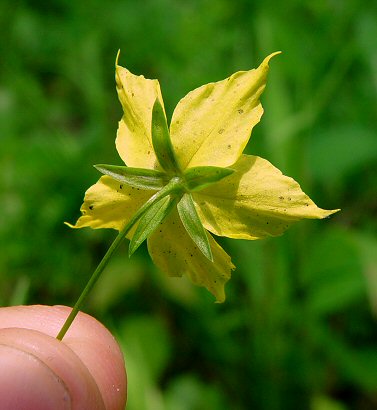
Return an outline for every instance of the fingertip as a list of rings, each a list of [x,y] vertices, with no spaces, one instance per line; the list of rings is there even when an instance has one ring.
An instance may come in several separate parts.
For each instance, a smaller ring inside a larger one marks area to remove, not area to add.
[[[67,389],[65,384],[55,373],[36,356],[14,347],[5,345],[0,345],[0,387],[1,409],[6,410],[67,410],[72,408],[72,399]]]
[[[127,380],[123,355],[118,344],[113,336],[102,324],[92,317],[84,313],[80,312],[65,336],[61,342],[55,339],[60,329],[72,309],[65,306],[54,306],[34,305],[32,306],[20,306],[0,308],[0,328],[25,328],[37,331],[49,336],[54,342],[68,349],[76,355],[84,365],[97,386],[107,410],[117,410],[124,409],[127,397]],[[67,377],[77,377],[76,374],[68,372]]]
[[[0,345],[1,381],[3,385],[1,389],[1,409],[17,409],[21,410],[46,409],[65,409],[78,410],[83,409],[104,410],[105,406],[96,382],[78,356],[66,345],[52,337],[35,330],[15,328],[0,329]],[[3,400],[8,401],[9,407],[4,407]]]

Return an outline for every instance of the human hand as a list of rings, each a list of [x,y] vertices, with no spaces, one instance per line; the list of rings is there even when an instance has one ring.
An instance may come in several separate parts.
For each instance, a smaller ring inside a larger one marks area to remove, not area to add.
[[[80,312],[61,342],[55,338],[71,309],[64,306],[35,306],[20,306],[0,308],[0,409],[5,410],[61,410],[65,409],[78,410],[124,410],[126,399],[126,375],[123,357],[117,342],[106,328],[92,317]]]

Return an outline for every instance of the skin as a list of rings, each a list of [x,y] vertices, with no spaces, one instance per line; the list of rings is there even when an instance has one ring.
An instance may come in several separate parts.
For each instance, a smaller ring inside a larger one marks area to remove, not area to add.
[[[65,409],[78,410],[120,410],[125,408],[127,382],[123,356],[117,343],[109,331],[93,317],[80,312],[61,342],[55,338],[71,309],[64,306],[36,306],[21,306],[0,308],[0,393],[2,410],[61,410]]]

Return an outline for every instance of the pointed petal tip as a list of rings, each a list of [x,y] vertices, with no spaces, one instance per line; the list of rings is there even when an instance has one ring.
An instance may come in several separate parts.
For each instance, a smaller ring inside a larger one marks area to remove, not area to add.
[[[306,218],[304,215],[304,218],[311,219],[328,219],[332,217],[332,215],[340,211],[342,209],[329,210],[320,208],[315,205],[313,206],[315,206],[314,210],[315,212],[311,214],[306,216]]]
[[[115,69],[118,65],[118,62],[120,54],[120,49],[118,49],[118,50],[115,61]]]
[[[334,214],[341,211],[341,209],[337,209],[333,210],[325,210],[326,214],[323,218],[327,218],[326,219],[331,217]]]
[[[277,51],[275,52],[274,52],[269,55],[263,60],[262,65],[268,65],[270,60],[274,57],[280,54],[282,54],[282,51]]]

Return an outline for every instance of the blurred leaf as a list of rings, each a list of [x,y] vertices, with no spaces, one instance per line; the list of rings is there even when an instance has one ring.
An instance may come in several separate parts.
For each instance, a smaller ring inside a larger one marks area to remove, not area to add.
[[[145,272],[143,260],[137,255],[133,256],[132,260],[129,259],[126,251],[122,248],[117,256],[113,258],[106,271],[101,277],[99,285],[94,288],[90,297],[90,304],[91,308],[99,312],[104,313],[108,312],[112,307],[124,300],[132,289],[138,288],[144,276],[144,272]]]
[[[377,66],[376,57],[376,49],[374,39],[377,38],[377,25],[375,15],[368,10],[363,10],[360,14],[356,22],[356,39],[359,45],[360,49],[366,62],[370,65],[371,74],[375,83],[377,80],[377,75],[376,70]]]
[[[351,126],[343,126],[339,125],[316,133],[316,137],[311,139],[308,148],[309,169],[315,178],[325,184],[328,179],[331,183],[342,181],[352,172],[358,170],[373,161],[377,161],[377,138],[374,130],[366,128],[361,125],[356,124]]]
[[[155,317],[142,316],[131,317],[124,321],[122,328],[122,336],[126,342],[126,346],[127,354],[139,359],[140,363],[144,363],[149,376],[152,381],[156,382],[165,368],[170,357],[171,351],[171,342],[166,328],[161,321],[161,320]]]
[[[228,407],[225,404],[223,395],[219,389],[213,386],[210,386],[199,381],[198,378],[193,375],[187,375],[176,378],[175,380],[168,388],[166,395],[166,410],[200,410],[204,409],[209,410],[223,410]]]
[[[339,401],[338,401],[326,396],[315,396],[312,400],[311,410],[347,410],[348,408],[343,404]]]
[[[127,369],[128,390],[127,403],[127,410],[165,410],[162,399],[161,393],[156,384],[150,379],[150,375],[148,369],[148,364],[144,361],[140,361],[139,355],[134,356],[130,353],[128,353],[127,344],[126,340],[121,339],[120,341],[125,357]]]
[[[194,308],[202,301],[199,295],[200,289],[199,287],[193,286],[191,281],[185,275],[181,277],[170,277],[160,270],[154,267],[152,274],[157,278],[158,283],[161,288],[163,293],[173,301],[179,305],[184,306],[188,308]]]
[[[365,280],[362,274],[362,267],[358,252],[354,242],[352,233],[339,229],[329,229],[326,231],[322,231],[316,239],[312,241],[312,246],[305,258],[306,285],[308,294],[307,297],[307,305],[310,311],[318,315],[322,315],[339,311],[348,305],[362,298],[365,293]]]
[[[151,316],[143,316],[139,315],[124,320],[122,326],[120,333],[121,344],[125,357],[127,369],[128,385],[128,397],[127,410],[164,410],[161,394],[158,385],[159,378],[166,367],[171,355],[171,342],[168,332],[166,328],[159,318]]]
[[[377,315],[377,237],[366,233],[359,232],[354,234],[354,238],[356,246],[359,252],[363,269],[363,273],[365,277],[367,284],[367,289],[369,296],[371,307],[373,312],[376,317]]]
[[[26,276],[20,276],[14,289],[13,288],[13,293],[8,303],[10,306],[25,305],[27,302],[27,298],[30,287],[30,278]]]
[[[352,347],[333,333],[331,333],[324,329],[317,328],[315,338],[322,346],[322,348],[332,364],[336,366],[341,371],[341,375],[348,381],[357,385],[366,391],[373,392],[377,390],[377,352],[374,346],[370,347],[358,348]]]

